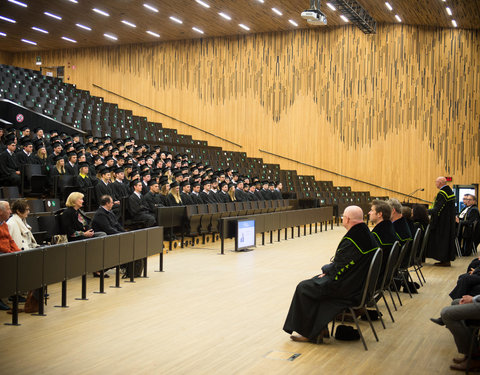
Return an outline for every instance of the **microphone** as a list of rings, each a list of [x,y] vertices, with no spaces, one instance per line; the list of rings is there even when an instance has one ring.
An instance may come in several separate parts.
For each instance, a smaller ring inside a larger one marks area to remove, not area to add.
[[[408,202],[406,203],[410,203],[409,202],[410,197],[413,197],[416,193],[420,191],[424,191],[424,188],[419,188],[417,189],[416,189],[411,193],[407,195],[408,199]]]

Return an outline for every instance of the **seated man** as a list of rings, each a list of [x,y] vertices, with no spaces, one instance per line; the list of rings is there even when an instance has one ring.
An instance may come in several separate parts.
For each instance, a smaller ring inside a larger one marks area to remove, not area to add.
[[[133,222],[138,223],[143,223],[145,227],[151,227],[155,225],[155,217],[149,213],[148,207],[145,204],[144,199],[141,193],[143,184],[140,180],[136,180],[131,183],[134,190],[134,192],[129,196],[128,200],[127,211],[129,215]]]
[[[15,157],[15,153],[16,147],[15,138],[10,138],[5,142],[6,150],[0,154],[0,185],[5,186],[16,186],[20,187],[21,185],[20,165],[18,163]]]
[[[410,229],[406,220],[402,215],[402,206],[397,199],[391,198],[387,202],[390,206],[392,211],[391,216],[391,221],[392,221],[397,238],[402,247],[408,240],[412,240],[412,235]]]
[[[441,312],[441,317],[437,319],[430,319],[434,322],[440,325],[444,325],[449,329],[452,334],[459,353],[464,354],[463,357],[453,359],[454,364],[450,365],[450,369],[463,371],[467,370],[467,356],[469,352],[472,332],[472,329],[466,326],[465,320],[476,320],[480,319],[480,295],[473,296],[466,295],[459,299],[455,299],[450,306],[443,308]],[[475,357],[471,359],[469,370],[480,367],[480,358],[478,352],[477,340],[474,340],[474,345],[472,353]]]
[[[122,226],[118,221],[115,215],[112,211],[113,205],[114,205],[112,197],[108,195],[105,195],[100,198],[100,206],[95,213],[92,222],[92,229],[96,232],[104,232],[108,235],[126,232]]]
[[[456,221],[461,227],[459,231],[459,237],[458,239],[461,244],[461,250],[463,255],[470,255],[474,247],[473,240],[474,235],[473,230],[474,223],[480,219],[479,209],[478,211],[476,196],[469,194],[464,198],[464,200],[468,206],[456,217]]]
[[[150,190],[144,197],[144,202],[148,209],[150,214],[156,217],[157,213],[156,207],[164,207],[162,198],[160,192],[159,183],[155,180],[151,180],[148,182]]]
[[[390,221],[391,209],[387,202],[379,200],[374,200],[371,206],[371,210],[369,213],[369,218],[371,222],[375,224],[375,226],[372,230],[372,232],[382,250],[382,265],[378,280],[378,283],[382,282],[384,275],[387,262],[393,245],[397,239],[392,222]]]
[[[365,281],[372,258],[378,248],[376,241],[363,220],[363,212],[359,206],[348,206],[343,213],[343,225],[348,231],[341,241],[337,249],[332,263],[322,267],[323,273],[310,279],[305,280],[298,284],[284,325],[283,330],[290,334],[295,331],[301,335],[290,335],[291,340],[302,342],[318,342],[328,333],[327,326],[344,308],[360,302]]]

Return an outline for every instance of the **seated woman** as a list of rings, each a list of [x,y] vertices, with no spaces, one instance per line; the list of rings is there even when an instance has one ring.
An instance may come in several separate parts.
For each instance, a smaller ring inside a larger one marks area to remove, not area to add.
[[[30,213],[30,209],[26,201],[27,200],[18,200],[13,203],[11,208],[13,215],[8,219],[7,223],[10,235],[14,241],[17,245],[19,249],[24,250],[35,248],[41,246],[37,244],[37,243],[31,231],[31,227],[27,224],[26,219]]]
[[[77,192],[73,192],[68,197],[66,203],[67,208],[62,214],[62,223],[64,232],[66,233],[69,241],[73,241],[85,239],[93,237],[101,237],[107,234],[103,232],[94,232],[91,228],[91,219],[80,209],[83,205],[84,194]]]
[[[179,186],[178,182],[174,181],[170,186],[170,190],[167,196],[167,205],[170,206],[180,206],[184,205],[181,199],[180,195]]]

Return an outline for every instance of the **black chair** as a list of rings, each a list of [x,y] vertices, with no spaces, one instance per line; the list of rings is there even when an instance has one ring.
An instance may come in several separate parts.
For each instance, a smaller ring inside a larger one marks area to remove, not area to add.
[[[45,199],[44,204],[44,212],[50,212],[52,213],[60,209],[61,208],[59,199]]]
[[[41,164],[27,164],[23,166],[23,170],[22,189],[23,193],[30,196],[41,195],[45,193],[45,188],[47,185],[47,176],[43,173]]]
[[[378,280],[376,290],[374,294],[376,302],[382,297],[391,318],[392,322],[395,322],[391,311],[384,294],[384,291],[388,290],[395,310],[397,310],[391,291],[390,286],[393,280],[394,270],[395,266],[397,262],[400,250],[400,246],[397,240],[392,247],[385,267],[383,278],[382,280]],[[384,321],[379,314],[383,327],[385,328]]]
[[[46,239],[48,242],[52,242],[53,236],[60,234],[61,231],[58,225],[56,217],[53,215],[49,215],[47,216],[39,216],[38,219],[38,227],[40,232],[45,232]]]
[[[423,267],[423,263],[425,256],[426,251],[428,244],[431,228],[430,223],[427,227],[423,236],[421,244],[420,249],[417,253],[414,258],[414,262],[413,267],[418,276],[418,271],[423,279],[423,283],[426,283],[426,280],[421,270]]]
[[[32,200],[27,200],[27,203],[30,209],[30,212],[33,213],[45,212],[45,210],[44,201],[40,199],[30,199]]]
[[[400,279],[401,279],[405,288],[408,291],[410,298],[413,298],[412,295],[408,282],[407,277],[405,277],[405,274],[409,274],[407,270],[407,272],[402,272],[402,270],[405,271],[405,264],[406,260],[410,254],[410,251],[412,243],[411,239],[406,241],[401,250],[397,264],[397,271],[396,276]],[[399,295],[398,290],[396,290],[398,298],[400,299]]]
[[[375,253],[372,259],[366,278],[361,300],[357,306],[350,306],[343,311],[342,318],[342,323],[346,311],[349,311],[352,316],[359,334],[364,346],[365,350],[368,350],[366,343],[361,330],[354,310],[364,309],[366,312],[367,319],[377,341],[379,341],[371,320],[367,310],[367,303],[373,299],[376,285],[379,274],[381,267],[382,254],[382,250],[378,249]],[[334,332],[335,319],[332,324],[332,336]]]
[[[3,200],[4,199],[8,201],[9,201],[21,198],[20,197],[20,195],[19,190],[17,186],[4,186],[1,188]]]

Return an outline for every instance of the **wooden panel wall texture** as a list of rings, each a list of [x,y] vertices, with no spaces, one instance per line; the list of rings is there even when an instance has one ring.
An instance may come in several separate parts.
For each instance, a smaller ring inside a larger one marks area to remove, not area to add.
[[[12,64],[12,59],[13,55],[11,53],[3,51],[0,50],[0,64],[8,64],[8,65]],[[1,45],[0,47],[1,49]]]
[[[402,25],[379,25],[377,35],[365,35],[352,26],[199,40],[191,40],[145,45],[137,45],[15,54],[12,63],[24,67],[33,67],[35,55],[40,54],[45,65],[66,65],[66,77],[73,83],[150,119],[227,149],[245,151],[251,156],[263,157],[268,162],[279,162],[283,168],[297,169],[299,173],[315,175],[317,179],[332,180],[338,185],[350,185],[357,190],[369,190],[374,194],[389,194],[384,191],[264,154],[261,149],[362,180],[407,193],[421,187],[426,190],[418,196],[429,200],[436,194],[433,181],[437,175],[453,176],[456,184],[474,183],[480,181],[480,31],[426,28]],[[131,99],[242,145],[241,149],[203,134],[153,112],[94,88],[93,83]]]

